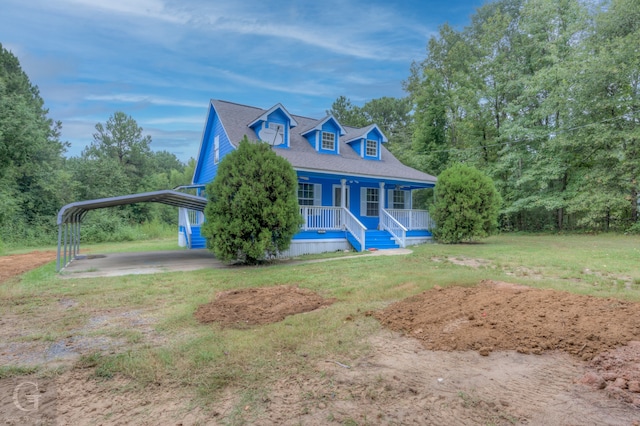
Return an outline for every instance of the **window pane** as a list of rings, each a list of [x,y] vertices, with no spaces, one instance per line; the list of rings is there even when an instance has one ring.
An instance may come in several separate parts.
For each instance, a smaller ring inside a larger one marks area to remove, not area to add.
[[[314,185],[306,183],[298,183],[298,195],[299,205],[314,205]]]
[[[373,156],[377,157],[377,141],[373,140],[367,140],[366,143],[366,155],[369,156]]]
[[[322,132],[322,149],[329,150],[334,150],[335,148],[335,134],[328,132]]]
[[[394,209],[405,209],[405,191],[399,190],[394,190],[393,193],[393,197],[392,204]]]
[[[377,188],[366,188],[366,216],[378,216],[379,204],[379,193]]]

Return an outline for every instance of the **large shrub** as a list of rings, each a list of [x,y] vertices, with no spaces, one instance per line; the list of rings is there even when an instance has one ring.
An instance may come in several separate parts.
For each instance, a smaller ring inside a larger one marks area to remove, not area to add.
[[[461,164],[457,164],[442,172],[438,179],[436,187],[436,200],[432,214],[436,227],[434,235],[437,241],[448,243],[457,243],[476,240],[488,236],[497,231],[498,227],[498,216],[501,200],[492,180],[476,168]]]
[[[205,209],[205,223],[201,231],[209,241],[209,247],[220,260],[239,260],[253,264],[288,248],[292,237],[298,230],[302,222],[297,201],[297,179],[295,171],[287,160],[276,155],[268,144],[248,142],[246,136],[236,150],[225,156],[219,164],[216,178],[205,188],[210,200]]]

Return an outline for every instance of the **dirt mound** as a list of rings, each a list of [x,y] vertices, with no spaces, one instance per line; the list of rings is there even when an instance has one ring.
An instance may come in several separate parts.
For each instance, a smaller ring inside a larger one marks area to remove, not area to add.
[[[14,276],[19,275],[25,272],[43,265],[55,259],[56,259],[56,251],[34,251],[29,253],[3,256],[0,256],[0,283],[1,283]]]
[[[607,394],[612,397],[635,405],[640,407],[640,342],[634,341],[625,346],[601,353],[591,360],[588,367],[591,371],[584,375],[578,382],[590,386],[595,389],[604,389]]]
[[[197,320],[203,323],[210,323],[215,322],[225,326],[239,327],[277,322],[282,320],[287,316],[312,311],[321,307],[331,305],[337,299],[325,299],[310,290],[287,286],[275,286],[277,287],[253,288],[229,291],[219,293],[214,301],[199,307],[194,314]]]
[[[519,352],[539,354],[549,350],[560,350],[589,361],[602,352],[624,345],[633,340],[640,340],[640,318],[637,314],[640,304],[610,299],[604,299],[551,290],[533,289],[506,283],[485,281],[475,287],[461,287],[435,288],[391,305],[374,315],[385,327],[403,332],[421,341],[424,347],[431,350],[476,350],[482,355],[487,355],[494,350],[515,350]]]

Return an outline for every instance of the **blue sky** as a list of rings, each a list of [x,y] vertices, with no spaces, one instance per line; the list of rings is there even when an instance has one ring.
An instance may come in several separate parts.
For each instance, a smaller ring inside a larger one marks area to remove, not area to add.
[[[343,95],[360,105],[373,98],[403,96],[402,81],[408,77],[411,62],[424,59],[428,40],[444,22],[461,29],[485,0],[387,0],[324,0],[320,1],[254,0],[3,0],[0,15],[0,43],[18,57],[25,72],[39,88],[51,118],[63,122],[62,139],[71,143],[67,155],[76,157],[91,140],[97,123],[104,123],[117,110],[132,116],[152,139],[152,149],[173,152],[183,161],[196,156],[209,102],[213,98],[266,108],[281,102],[291,114],[321,118],[337,97]]]

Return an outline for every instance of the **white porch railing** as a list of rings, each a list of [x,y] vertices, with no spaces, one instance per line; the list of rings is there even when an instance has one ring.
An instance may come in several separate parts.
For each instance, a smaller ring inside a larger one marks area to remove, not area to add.
[[[302,228],[304,230],[343,230],[342,224],[341,215],[342,207],[310,206],[300,206],[300,211],[304,221]]]
[[[189,223],[194,226],[199,226],[203,224],[204,222],[204,213],[200,211],[188,209],[186,209],[188,213],[188,215]]]
[[[191,216],[191,212],[199,213],[185,208],[179,208],[179,227],[184,227],[185,242],[187,247],[191,249],[191,243],[192,235],[190,215]]]
[[[352,235],[360,245],[360,251],[364,250],[365,244],[365,235],[366,228],[348,209],[340,207],[320,206],[300,206],[300,212],[304,220],[301,229],[305,231],[314,230],[342,231],[345,230],[352,234]]]
[[[341,208],[343,215],[343,220],[346,230],[350,232],[353,236],[360,244],[361,246],[359,251],[365,251],[366,233],[366,228],[349,210],[345,208]]]
[[[404,226],[397,220],[388,212],[384,209],[382,209],[382,213],[380,219],[380,225],[382,230],[387,230],[394,238],[399,245],[403,248],[406,246],[406,236],[407,228]]]
[[[408,230],[430,230],[434,229],[435,225],[427,210],[416,210],[394,209],[388,209],[387,211],[391,216]]]

